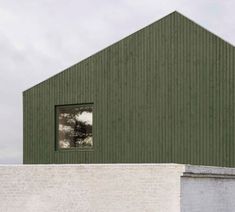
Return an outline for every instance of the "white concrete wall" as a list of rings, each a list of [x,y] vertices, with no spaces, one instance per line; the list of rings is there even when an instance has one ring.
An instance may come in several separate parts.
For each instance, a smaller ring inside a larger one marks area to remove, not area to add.
[[[231,168],[207,167],[187,166],[181,180],[181,211],[184,212],[235,212],[235,168]]]
[[[8,166],[0,166],[0,211],[22,211],[26,212],[61,211],[93,211],[122,212],[127,211],[142,212],[146,211],[169,212],[180,212],[180,177],[184,169],[184,165],[168,164],[156,165],[150,164],[104,164],[102,165],[30,165]]]

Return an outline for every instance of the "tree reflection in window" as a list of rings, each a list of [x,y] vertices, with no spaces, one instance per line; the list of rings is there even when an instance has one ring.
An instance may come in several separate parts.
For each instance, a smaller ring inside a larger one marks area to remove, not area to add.
[[[92,106],[84,106],[79,105],[81,106],[76,105],[78,106],[59,106],[58,109],[58,130],[59,130],[58,137],[59,142],[58,145],[60,149],[81,148],[92,148],[93,146],[92,131]]]

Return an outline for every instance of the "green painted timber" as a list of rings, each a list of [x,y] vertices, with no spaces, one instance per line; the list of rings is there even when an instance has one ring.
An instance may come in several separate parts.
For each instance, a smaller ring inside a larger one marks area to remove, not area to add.
[[[235,167],[235,48],[221,39],[177,12],[173,13],[146,27],[45,81],[23,92],[24,116],[24,164],[75,163],[184,163]],[[94,103],[93,130],[94,149],[90,151],[60,151],[55,148],[55,105],[78,104],[82,103]]]

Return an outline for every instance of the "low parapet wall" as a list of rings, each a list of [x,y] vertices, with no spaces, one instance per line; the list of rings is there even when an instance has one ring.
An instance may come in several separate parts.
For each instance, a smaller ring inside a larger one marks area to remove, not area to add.
[[[194,166],[187,165],[184,172],[181,177],[181,212],[235,212],[235,169],[233,168],[212,167]]]
[[[62,211],[131,211],[184,212],[194,212],[198,211],[202,212],[219,211],[235,211],[235,169],[225,168],[207,167],[172,164],[89,164],[84,165],[4,165],[0,166],[0,211]]]

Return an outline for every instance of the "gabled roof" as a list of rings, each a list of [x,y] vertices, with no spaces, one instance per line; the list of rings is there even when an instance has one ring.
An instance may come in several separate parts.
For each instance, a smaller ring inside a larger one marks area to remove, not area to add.
[[[229,45],[233,48],[234,48],[234,45],[231,44],[220,37],[213,33],[208,30],[190,19],[179,12],[177,11],[175,11],[150,24],[143,28],[129,35],[118,41],[103,49],[84,59],[75,64],[68,68],[54,75],[39,83],[24,91],[25,92],[29,91],[30,90],[36,86],[40,85],[51,79],[61,74],[71,68],[81,63],[85,62],[91,58],[109,49],[111,49],[122,42],[123,42],[134,36],[136,36],[141,33],[141,32],[146,31],[150,28],[161,23],[161,22],[172,18],[172,16],[174,20],[174,24],[173,25],[175,29],[173,29],[173,31],[177,29],[177,27],[178,27],[176,23],[177,21],[179,22],[183,20],[187,21],[189,25],[194,25],[194,26],[203,30],[209,34],[220,40],[220,41]]]

